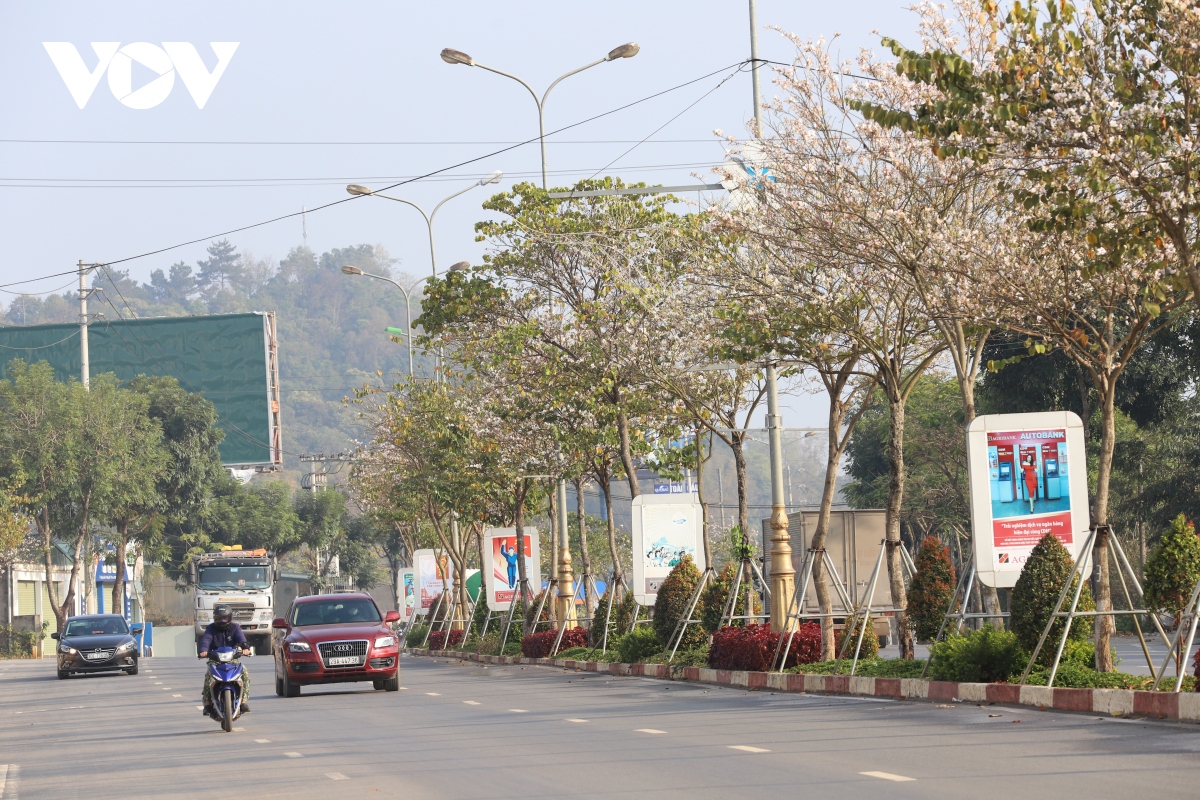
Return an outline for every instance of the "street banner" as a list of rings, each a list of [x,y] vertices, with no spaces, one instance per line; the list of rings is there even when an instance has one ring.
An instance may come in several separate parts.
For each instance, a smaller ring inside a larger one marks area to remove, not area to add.
[[[411,568],[400,569],[398,579],[401,601],[399,610],[404,620],[412,616],[416,607],[417,599],[416,572]]]
[[[517,560],[516,527],[503,528],[488,528],[484,534],[485,552],[490,554],[490,567],[484,575],[489,611],[508,611],[517,591],[519,573]],[[526,574],[529,580],[530,591],[536,594],[541,586],[539,537],[536,527],[528,526],[524,528]]]
[[[436,553],[433,549],[415,550],[414,557],[414,568],[416,573],[418,601],[415,614],[426,615],[436,603],[438,597],[451,586],[452,567],[448,554],[440,551]]]
[[[702,509],[695,495],[680,494],[660,495],[641,495],[632,501],[633,592],[636,602],[642,605],[652,605],[655,601],[658,588],[674,566],[686,555],[691,556],[698,569],[703,571],[706,565],[702,545]]]
[[[967,436],[973,541],[979,582],[989,587],[1006,588],[1014,586],[1034,546],[1048,533],[1054,533],[1075,559],[1086,538],[1090,519],[1087,484],[1085,441],[1082,420],[1072,412],[1046,412],[1038,413],[977,416],[968,429]]]

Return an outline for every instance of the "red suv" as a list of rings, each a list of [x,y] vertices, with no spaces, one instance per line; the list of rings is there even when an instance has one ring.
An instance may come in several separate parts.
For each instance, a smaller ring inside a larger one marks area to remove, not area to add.
[[[383,616],[372,598],[367,594],[348,593],[297,597],[286,616],[274,619],[276,693],[280,696],[299,697],[301,685],[371,681],[376,690],[399,691],[398,636],[390,625],[401,618],[397,611],[389,611]]]

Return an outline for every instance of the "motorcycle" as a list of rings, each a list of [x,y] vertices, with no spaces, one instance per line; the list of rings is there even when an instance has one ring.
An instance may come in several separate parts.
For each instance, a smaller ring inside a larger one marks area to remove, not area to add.
[[[212,717],[221,723],[224,732],[232,732],[234,721],[242,714],[242,701],[244,674],[244,669],[239,660],[241,649],[221,646],[209,654],[208,667],[211,683]]]

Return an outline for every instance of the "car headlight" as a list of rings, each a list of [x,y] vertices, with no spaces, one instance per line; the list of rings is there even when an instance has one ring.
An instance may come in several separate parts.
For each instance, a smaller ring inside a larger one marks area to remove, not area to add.
[[[288,648],[290,652],[311,652],[311,646],[306,642],[288,642]]]
[[[136,648],[136,642],[131,641],[123,644],[118,647],[118,652],[123,651],[130,650]]]
[[[377,649],[392,647],[396,645],[396,638],[393,636],[383,636],[375,639],[374,646]]]
[[[265,609],[259,612],[259,618],[263,620],[268,620],[273,619],[273,611],[270,609]]]
[[[68,654],[72,655],[77,654],[77,650],[64,643],[65,644],[61,644],[59,649],[61,653]]]

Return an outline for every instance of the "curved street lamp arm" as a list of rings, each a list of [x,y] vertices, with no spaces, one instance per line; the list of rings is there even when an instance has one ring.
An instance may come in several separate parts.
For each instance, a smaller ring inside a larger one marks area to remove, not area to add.
[[[566,73],[558,78],[547,88],[540,101],[540,105],[544,106],[547,97],[551,91],[559,83],[569,77],[598,65],[606,62],[611,59],[605,57]]]

